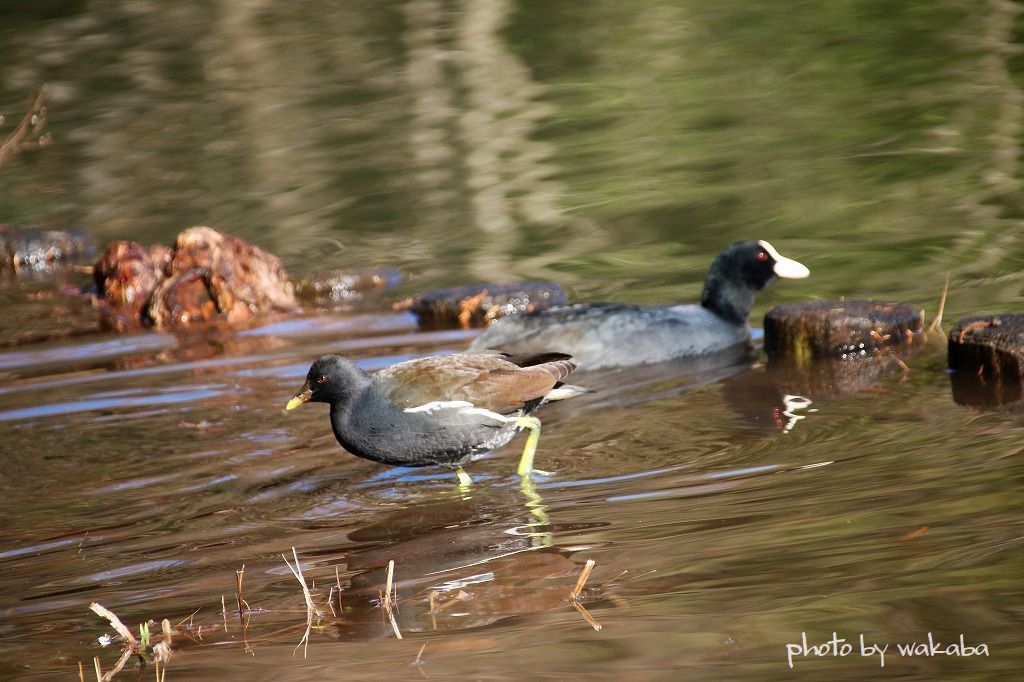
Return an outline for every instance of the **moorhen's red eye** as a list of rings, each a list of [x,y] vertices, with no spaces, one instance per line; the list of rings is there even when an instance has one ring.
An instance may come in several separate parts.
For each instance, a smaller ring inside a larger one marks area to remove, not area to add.
[[[757,257],[757,258],[759,262],[763,262],[767,261],[768,257],[768,254],[764,251],[763,250],[758,252]]]
[[[319,375],[316,379],[317,384],[322,384],[326,382],[329,378],[325,375]]]

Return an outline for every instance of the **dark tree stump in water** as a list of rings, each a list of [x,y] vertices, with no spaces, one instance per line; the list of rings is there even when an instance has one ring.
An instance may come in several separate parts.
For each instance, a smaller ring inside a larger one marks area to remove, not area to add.
[[[483,284],[434,290],[400,302],[394,305],[397,310],[409,310],[417,315],[420,326],[426,328],[448,328],[456,326],[466,329],[476,327],[485,327],[498,318],[511,314],[539,310],[566,303],[567,297],[565,291],[556,284],[545,282],[522,282],[502,284]]]
[[[988,406],[1021,400],[1024,380],[1024,313],[972,316],[958,321],[948,336],[948,366],[955,371],[952,378],[954,398],[958,403],[979,406]]]
[[[887,346],[910,345],[922,328],[921,312],[906,304],[871,301],[815,301],[777,305],[767,313],[764,320],[764,339],[766,353],[773,356],[787,356],[800,365],[816,357],[858,357],[870,355]]]

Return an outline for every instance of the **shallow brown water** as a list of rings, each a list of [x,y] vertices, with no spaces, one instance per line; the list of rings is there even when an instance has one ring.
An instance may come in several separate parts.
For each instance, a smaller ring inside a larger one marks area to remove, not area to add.
[[[658,677],[670,670],[753,679],[786,676],[786,642],[865,634],[870,641],[900,642],[928,635],[986,643],[993,653],[986,659],[890,658],[885,669],[902,676],[1012,672],[1020,659],[1018,590],[1020,573],[1019,416],[957,406],[934,351],[912,360],[914,370],[888,375],[849,395],[788,396],[795,380],[748,361],[705,373],[684,367],[588,376],[600,392],[546,409],[538,466],[555,472],[525,491],[511,474],[521,439],[472,466],[475,485],[461,493],[447,470],[388,468],[345,455],[333,440],[322,405],[285,414],[281,406],[305,374],[307,359],[329,350],[346,352],[370,369],[424,353],[460,349],[471,332],[417,332],[410,317],[380,314],[300,318],[218,340],[148,335],[25,348],[0,354],[7,380],[0,394],[5,456],[0,594],[5,595],[1,649],[6,679],[66,679],[96,654],[108,670],[120,652],[95,644],[107,627],[87,610],[93,600],[113,609],[129,624],[167,617],[191,635],[171,662],[171,679],[205,679],[214,674],[249,678],[408,677],[418,668],[431,677],[561,677],[567,674]],[[280,556],[295,547],[323,615],[314,619],[306,656],[292,653],[306,628],[301,589]],[[856,680],[876,674],[877,658],[797,660],[796,671]],[[399,642],[376,606],[388,560],[396,561]],[[604,629],[595,632],[566,599],[588,557],[598,562],[581,602]],[[248,616],[244,641],[234,603],[235,571],[243,567]],[[342,611],[325,606],[340,579]],[[432,618],[430,592],[441,600]]]
[[[525,490],[512,474],[522,438],[471,466],[475,486],[460,492],[447,470],[387,468],[346,455],[334,441],[323,405],[283,412],[312,359],[326,351],[349,355],[370,371],[410,357],[465,348],[472,331],[419,331],[412,316],[391,312],[390,302],[416,290],[500,279],[547,278],[565,285],[575,300],[695,301],[710,258],[731,241],[762,237],[811,268],[810,280],[782,283],[761,294],[751,322],[776,302],[845,296],[891,298],[934,311],[948,272],[947,321],[971,313],[1020,310],[1024,270],[1019,13],[1014,2],[834,0],[787,5],[759,0],[551,3],[523,0],[348,2],[325,7],[254,2],[120,3],[89,0],[0,9],[0,104],[10,127],[39,83],[49,82],[51,147],[18,155],[0,174],[0,222],[79,225],[98,237],[168,242],[190,224],[214,224],[279,254],[293,275],[349,267],[396,267],[406,278],[402,287],[351,309],[315,311],[238,333],[102,335],[87,302],[60,292],[84,282],[76,275],[0,282],[0,680],[78,679],[78,664],[113,667],[121,648],[97,642],[111,628],[87,608],[95,600],[130,625],[166,618],[178,626],[168,680],[485,679],[1014,679],[1024,665],[1021,406],[972,407],[951,386],[942,338],[933,336],[904,372],[893,366],[794,374],[755,355],[728,361],[580,375],[597,393],[546,408],[537,466],[553,473]],[[921,641],[931,632],[937,641],[987,645],[988,656],[899,656],[895,643]],[[294,546],[320,612],[301,648],[307,620],[300,586],[282,559]],[[816,646],[837,636],[855,644],[850,656],[786,657],[803,633]],[[389,559],[396,561],[399,641],[377,605]],[[588,558],[597,565],[579,602],[603,629],[596,631],[567,598]],[[860,656],[859,636],[889,646],[885,660]],[[233,592],[244,564],[245,617],[240,624]],[[135,659],[115,679],[136,679]]]

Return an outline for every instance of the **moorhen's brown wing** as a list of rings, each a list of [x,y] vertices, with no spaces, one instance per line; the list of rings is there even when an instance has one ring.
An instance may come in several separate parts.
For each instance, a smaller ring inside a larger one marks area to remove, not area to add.
[[[565,358],[530,366],[528,357],[515,359],[529,366],[521,367],[500,355],[483,353],[428,357],[397,364],[374,374],[374,383],[386,396],[391,403],[404,409],[434,402],[465,401],[478,407],[502,414],[508,414],[522,408],[528,402],[541,398],[575,369],[575,364]]]

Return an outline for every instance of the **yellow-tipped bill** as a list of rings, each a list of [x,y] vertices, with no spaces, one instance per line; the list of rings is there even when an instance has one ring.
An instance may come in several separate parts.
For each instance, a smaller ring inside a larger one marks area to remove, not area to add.
[[[291,410],[296,408],[309,401],[312,397],[312,392],[307,382],[305,382],[299,392],[289,400],[285,407],[286,410]]]

